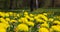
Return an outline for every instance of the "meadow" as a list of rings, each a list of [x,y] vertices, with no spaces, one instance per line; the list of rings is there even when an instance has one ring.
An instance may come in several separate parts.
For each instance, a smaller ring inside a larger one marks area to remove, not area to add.
[[[0,32],[60,32],[60,9],[39,9],[35,10],[32,12],[30,12],[28,8],[28,10],[23,10],[25,9],[21,10],[14,10],[2,11],[1,9],[0,14]]]

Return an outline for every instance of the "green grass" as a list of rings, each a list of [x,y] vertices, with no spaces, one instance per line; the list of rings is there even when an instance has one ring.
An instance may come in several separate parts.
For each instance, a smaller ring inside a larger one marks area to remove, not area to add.
[[[55,8],[55,9],[50,8],[52,9],[46,9],[38,8],[40,9],[35,10],[38,11],[49,12],[47,11],[56,12],[60,12],[60,9]]]
[[[58,14],[60,14],[60,8],[50,8],[46,9],[44,8],[40,8],[38,9],[34,9],[33,13],[38,13],[49,12],[54,12]],[[31,13],[33,12],[30,12],[30,9],[17,9],[15,10],[0,10],[2,12],[18,12],[16,13],[20,12],[18,13],[26,11],[27,11]],[[23,10],[24,10],[25,11],[23,11]]]

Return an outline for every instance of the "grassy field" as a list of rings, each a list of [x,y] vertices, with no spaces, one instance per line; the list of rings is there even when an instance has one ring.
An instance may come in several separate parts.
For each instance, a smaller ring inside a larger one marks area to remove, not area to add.
[[[29,9],[25,10],[24,9],[12,10],[0,10],[0,30],[1,28],[0,32],[60,32],[60,9],[44,9],[40,8],[36,10],[35,10],[32,12],[31,13]]]
[[[49,12],[47,13],[52,12],[53,14],[53,11],[55,15],[59,15],[60,13],[60,8],[49,8],[47,9],[41,8],[37,9],[34,9],[34,11],[30,12],[30,9],[23,9],[11,10],[0,10],[2,12],[14,12],[18,13],[22,12],[27,11],[31,13],[36,13],[34,14],[38,13]]]
[[[34,9],[34,11],[42,11],[46,12],[51,11],[56,12],[60,12],[60,8],[50,8],[46,9],[44,8],[40,8],[38,9]],[[7,10],[0,9],[1,12],[2,10],[5,11],[18,11],[16,12],[24,10],[25,11],[30,11],[30,9],[22,9],[10,10],[7,9]]]

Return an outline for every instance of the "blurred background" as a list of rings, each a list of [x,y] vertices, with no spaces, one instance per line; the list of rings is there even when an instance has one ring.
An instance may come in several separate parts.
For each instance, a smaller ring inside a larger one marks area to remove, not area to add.
[[[29,9],[30,8],[30,0],[0,0],[0,9],[4,10],[5,9],[5,10],[13,9],[13,10],[16,10],[16,9]],[[33,6],[34,6],[34,8],[38,7],[38,8],[47,8],[47,9],[49,8],[50,10],[51,8],[54,9],[54,8],[59,9],[60,8],[60,0],[37,0],[37,4],[36,4],[36,0],[33,0]],[[37,5],[37,6],[36,6]]]

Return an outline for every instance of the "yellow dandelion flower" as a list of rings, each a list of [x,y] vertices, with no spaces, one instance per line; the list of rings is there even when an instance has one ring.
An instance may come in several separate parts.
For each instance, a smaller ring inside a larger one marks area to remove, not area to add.
[[[22,22],[21,19],[18,19],[19,22]]]
[[[60,16],[55,16],[56,18],[60,18]]]
[[[27,18],[22,18],[17,20],[22,23],[27,23],[28,22]]]
[[[39,32],[48,32],[50,31],[46,28],[41,28],[40,27]]]
[[[20,14],[17,14],[17,17],[20,17]]]
[[[45,22],[44,20],[40,19],[36,19],[37,24],[38,23]]]
[[[34,18],[27,18],[31,21],[34,21]]]
[[[25,24],[20,24],[18,25],[16,30],[24,31],[28,31],[28,26]]]
[[[3,23],[9,24],[8,23],[4,18],[0,18],[0,22]]]
[[[39,19],[39,17],[38,16],[34,16],[34,19]]]
[[[28,15],[28,12],[24,12],[24,15]]]
[[[18,22],[27,23],[28,22],[27,18],[22,18],[18,20],[20,21]]]
[[[55,23],[59,25],[60,25],[60,21],[56,20],[52,23]]]
[[[6,32],[6,29],[2,28],[0,28],[0,32]]]
[[[1,15],[3,13],[1,12],[0,12]]]
[[[8,12],[11,17],[13,14],[13,12]]]
[[[25,14],[25,18],[30,18],[30,16],[26,15]]]
[[[4,20],[4,18],[0,18],[0,20]]]
[[[4,14],[6,15],[4,16],[9,17],[9,14],[7,13]]]
[[[50,32],[51,32],[55,31],[51,28],[49,28]]]
[[[0,16],[5,17],[5,13],[1,13],[3,14],[0,14]]]
[[[10,18],[7,18],[4,20],[9,21],[10,21]]]
[[[17,20],[12,20],[9,22],[13,23],[17,22]]]
[[[34,25],[34,23],[32,22],[27,22],[27,26],[28,25],[33,27]]]
[[[44,13],[42,14],[47,16],[47,13]]]
[[[4,18],[0,18],[0,22],[5,23],[6,23],[6,20]]]
[[[45,22],[39,26],[44,27],[50,28],[49,27],[49,25]]]
[[[32,17],[35,15],[31,14],[29,15]]]
[[[13,16],[16,17],[18,15],[15,13],[13,13]]]
[[[9,14],[13,14],[13,12],[9,12]]]
[[[48,19],[45,15],[41,14],[38,14],[38,18],[43,18],[46,22]]]
[[[60,31],[60,26],[59,25],[55,25],[50,28],[53,29],[55,31]]]
[[[4,23],[0,23],[0,27],[2,27],[6,29],[11,25]]]

